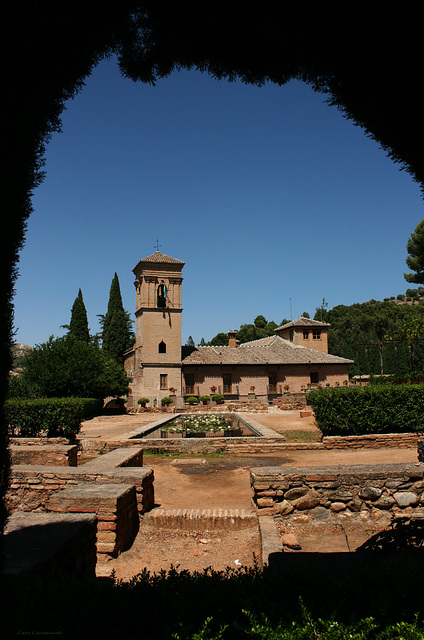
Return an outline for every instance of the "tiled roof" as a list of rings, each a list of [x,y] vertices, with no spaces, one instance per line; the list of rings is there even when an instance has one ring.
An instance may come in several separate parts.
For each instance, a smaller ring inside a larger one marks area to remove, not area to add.
[[[173,258],[162,253],[158,251],[157,252],[140,260],[139,263],[146,263],[144,262],[153,263],[166,263],[179,264],[184,265],[185,263],[183,261]]]
[[[329,327],[330,324],[322,322],[308,318],[302,316],[294,321],[285,324],[275,329],[276,332],[294,327],[304,327],[302,326],[309,327],[311,326],[316,327]]]
[[[214,346],[196,347],[191,354],[184,358],[182,362],[183,365],[229,365],[244,364],[248,365],[261,364],[350,364],[354,361],[296,345],[278,336],[272,336],[242,344],[235,348],[231,348],[227,346]]]

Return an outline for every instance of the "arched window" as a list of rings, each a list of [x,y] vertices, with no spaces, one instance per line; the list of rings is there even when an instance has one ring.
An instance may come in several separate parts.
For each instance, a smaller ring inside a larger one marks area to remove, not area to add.
[[[158,352],[161,353],[166,353],[166,343],[163,341],[161,341],[158,346]]]

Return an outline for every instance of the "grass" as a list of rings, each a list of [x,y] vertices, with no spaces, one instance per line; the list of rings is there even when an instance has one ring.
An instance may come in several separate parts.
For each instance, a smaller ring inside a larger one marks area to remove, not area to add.
[[[287,443],[305,443],[320,442],[322,438],[322,433],[319,431],[292,430],[291,430],[282,432],[286,439]]]

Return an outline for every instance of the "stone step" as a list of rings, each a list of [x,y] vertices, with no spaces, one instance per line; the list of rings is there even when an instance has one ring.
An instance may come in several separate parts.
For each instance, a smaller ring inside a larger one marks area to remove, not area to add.
[[[167,509],[157,508],[144,515],[143,522],[147,525],[156,528],[181,529],[185,530],[190,529],[205,530],[216,529],[233,530],[250,528],[258,525],[258,519],[256,513],[251,510],[245,509]]]

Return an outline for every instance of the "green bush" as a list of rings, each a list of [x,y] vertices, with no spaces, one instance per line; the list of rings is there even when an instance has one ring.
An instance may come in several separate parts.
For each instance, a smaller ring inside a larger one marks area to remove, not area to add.
[[[191,396],[187,398],[187,403],[191,405],[193,405],[198,404],[198,400],[197,397]]]
[[[214,394],[211,399],[216,402],[220,402],[224,400],[224,396],[220,394]]]
[[[38,399],[9,399],[5,403],[6,420],[13,434],[23,437],[36,437],[42,435],[53,437],[61,436],[73,439],[79,431],[82,419],[102,413],[103,402],[93,398],[40,398]]]
[[[200,396],[199,400],[204,403],[208,403],[210,400],[210,396],[208,395],[204,395]]]
[[[361,435],[365,434],[423,432],[424,424],[424,385],[383,385],[358,388],[336,389],[325,389],[313,391],[308,394],[308,402],[313,407],[318,425],[324,435]]]
[[[162,406],[166,406],[172,404],[173,401],[172,398],[168,397],[163,397],[161,401]]]
[[[142,397],[137,400],[137,403],[143,406],[144,406],[151,401],[149,399],[145,397]]]

